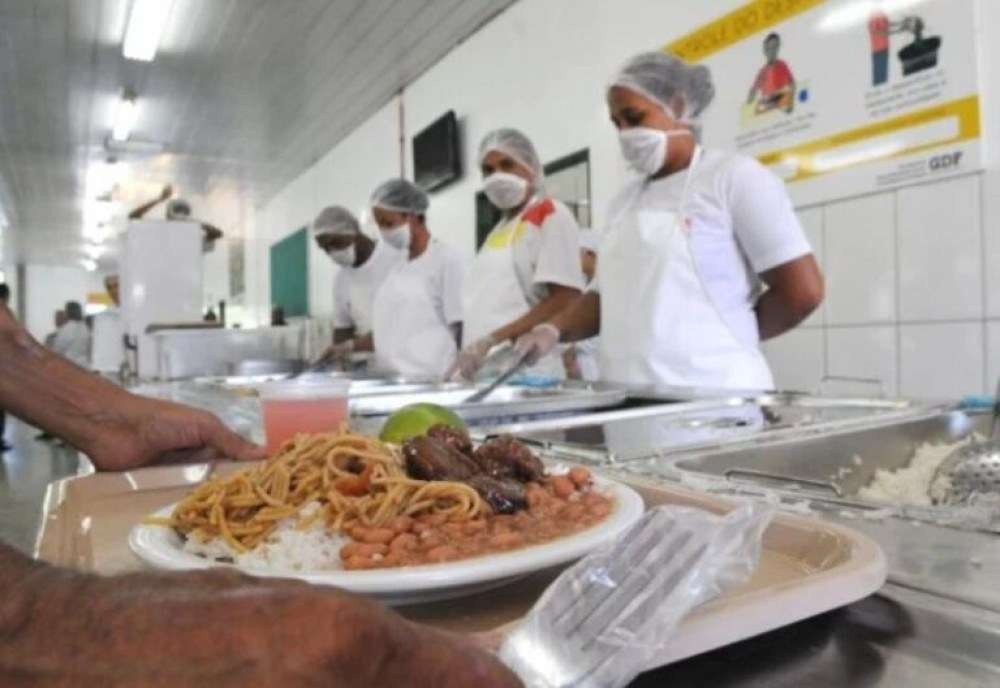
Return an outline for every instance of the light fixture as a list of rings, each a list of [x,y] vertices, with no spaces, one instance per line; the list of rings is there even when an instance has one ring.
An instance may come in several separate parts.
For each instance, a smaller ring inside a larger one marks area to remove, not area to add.
[[[126,141],[130,136],[136,121],[138,113],[135,94],[128,90],[126,90],[118,104],[114,119],[112,131],[112,139],[116,141]]]
[[[96,271],[97,267],[97,262],[91,259],[86,258],[79,260],[79,264],[87,271],[92,272]]]
[[[122,47],[123,56],[128,59],[148,62],[154,60],[166,21],[173,4],[171,0],[134,0],[127,24]]]

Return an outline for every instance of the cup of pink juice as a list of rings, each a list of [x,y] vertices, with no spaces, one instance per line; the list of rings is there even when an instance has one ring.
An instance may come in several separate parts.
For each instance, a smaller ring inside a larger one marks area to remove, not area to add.
[[[284,442],[300,433],[320,433],[336,431],[348,420],[349,413],[348,406],[350,380],[325,376],[303,377],[266,383],[259,388],[259,392],[266,439],[266,450],[269,455],[275,454]]]

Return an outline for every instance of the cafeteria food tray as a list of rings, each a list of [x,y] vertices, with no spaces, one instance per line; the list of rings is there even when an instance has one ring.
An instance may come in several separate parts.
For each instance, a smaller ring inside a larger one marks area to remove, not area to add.
[[[702,400],[615,410],[567,419],[548,420],[544,419],[498,426],[490,430],[510,433],[550,451],[586,458],[590,463],[611,464],[655,457],[682,451],[706,450],[736,442],[776,440],[782,438],[910,417],[926,409],[911,402],[900,400],[836,399],[816,397],[792,393],[781,393]]]
[[[655,658],[651,668],[720,647],[853,602],[878,590],[885,580],[885,563],[880,549],[870,539],[847,528],[789,514],[778,514],[765,533],[761,563],[748,583],[701,607],[683,621],[670,651]],[[36,556],[50,562],[104,574],[141,570],[143,566],[127,545],[129,530],[145,515],[184,496],[208,472],[207,464],[151,468],[122,473],[105,473],[63,480],[51,484],[44,504],[43,521],[36,544]],[[401,609],[408,618],[465,634],[475,633],[485,642],[497,643],[512,624],[522,617],[557,573],[549,570],[492,591],[464,598],[462,603],[427,603]],[[647,505],[680,504],[724,513],[732,503],[725,499],[615,473],[608,476],[631,485],[642,495]]]

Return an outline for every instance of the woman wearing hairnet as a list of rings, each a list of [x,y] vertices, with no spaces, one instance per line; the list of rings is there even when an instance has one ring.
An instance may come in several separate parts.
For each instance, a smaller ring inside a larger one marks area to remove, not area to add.
[[[389,245],[405,254],[405,258],[390,271],[376,294],[373,310],[373,333],[376,365],[382,369],[413,377],[440,378],[454,359],[461,334],[461,294],[463,271],[460,257],[454,250],[432,238],[426,224],[426,213],[429,203],[427,194],[405,179],[392,179],[379,186],[371,196],[371,208],[382,237]]]
[[[466,279],[463,297],[463,336],[465,344],[450,372],[471,379],[480,368],[492,347],[506,341],[513,341],[570,304],[581,293],[584,283],[579,257],[578,227],[574,217],[564,204],[544,194],[542,165],[531,141],[520,131],[508,128],[492,131],[481,142],[478,156],[484,180],[484,190],[490,201],[502,211],[502,218],[485,240]],[[559,356],[551,355],[538,362],[535,372],[561,377],[564,371]]]
[[[574,304],[520,339],[517,347],[537,357],[551,351],[558,341],[575,341],[600,333],[600,371],[603,379],[627,383],[751,389],[772,389],[774,380],[758,344],[798,325],[823,299],[824,281],[781,181],[751,157],[701,147],[697,142],[697,119],[715,95],[708,68],[689,65],[666,53],[641,54],[625,64],[606,92],[611,119],[618,130],[623,157],[639,176],[626,184],[609,208],[607,231],[603,235],[594,286]]]

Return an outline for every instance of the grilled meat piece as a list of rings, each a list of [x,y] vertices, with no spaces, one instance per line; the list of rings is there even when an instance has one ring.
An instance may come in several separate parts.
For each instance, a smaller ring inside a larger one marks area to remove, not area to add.
[[[511,436],[506,435],[490,439],[473,452],[472,458],[481,469],[491,477],[503,479],[513,478],[523,482],[535,481],[543,477],[545,469],[543,464],[531,451],[528,447]]]
[[[448,480],[463,481],[481,472],[476,463],[467,456],[440,439],[424,436],[410,439],[403,444],[403,451],[407,472],[412,478],[424,480]]]
[[[471,439],[466,431],[462,429],[449,426],[443,424],[439,424],[431,427],[425,435],[442,441],[466,455],[471,456],[473,448]]]
[[[527,508],[527,502],[525,490],[522,484],[510,479],[499,479],[484,475],[476,475],[464,481],[476,490],[497,514],[509,514]]]

